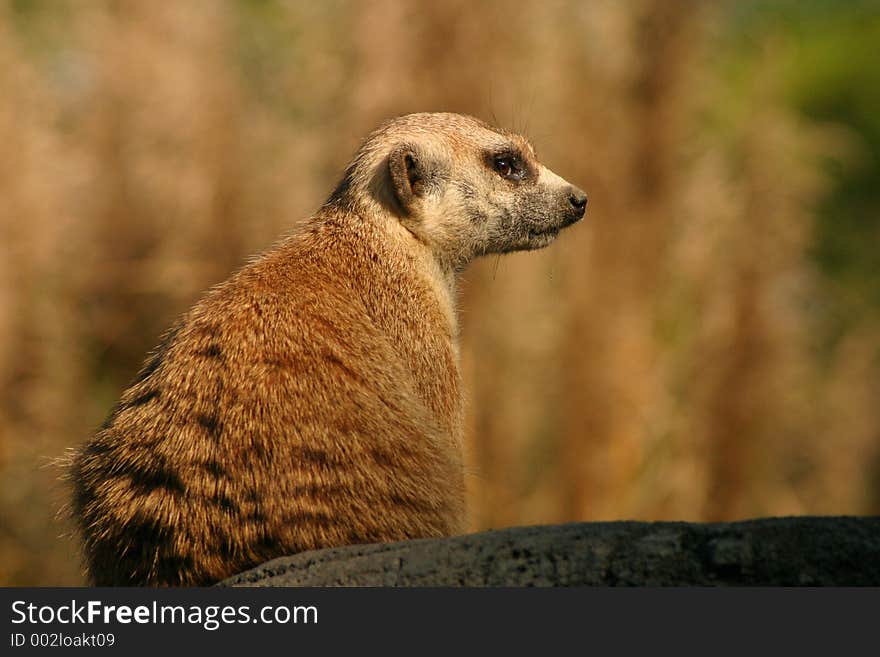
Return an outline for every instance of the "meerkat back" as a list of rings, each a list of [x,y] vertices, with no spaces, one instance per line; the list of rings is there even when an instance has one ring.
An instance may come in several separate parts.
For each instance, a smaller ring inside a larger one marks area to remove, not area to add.
[[[81,532],[85,563],[91,581],[98,585],[205,585],[282,555],[324,547],[456,534],[465,530],[461,393],[453,302],[455,275],[477,254],[546,246],[562,228],[583,216],[582,193],[538,164],[527,142],[470,118],[445,113],[402,116],[381,127],[366,141],[327,204],[299,230],[208,293],[164,337],[96,434],[78,450],[72,464],[73,514]],[[531,186],[509,177],[507,167],[533,170]],[[511,212],[520,213],[519,225],[510,224]]]

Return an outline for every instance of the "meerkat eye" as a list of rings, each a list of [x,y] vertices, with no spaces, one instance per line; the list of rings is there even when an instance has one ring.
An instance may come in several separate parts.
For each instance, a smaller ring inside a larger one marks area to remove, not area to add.
[[[494,168],[502,177],[511,180],[521,180],[524,176],[525,170],[520,159],[513,155],[499,155],[494,158]]]
[[[507,177],[511,174],[513,170],[510,158],[503,157],[499,157],[495,159],[495,167],[499,174],[503,177]]]

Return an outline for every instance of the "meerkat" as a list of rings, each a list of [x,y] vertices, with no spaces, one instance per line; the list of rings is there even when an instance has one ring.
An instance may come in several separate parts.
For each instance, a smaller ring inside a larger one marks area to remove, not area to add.
[[[478,255],[544,248],[566,227],[584,217],[586,194],[539,163],[528,140],[464,115],[422,112],[387,121],[366,139],[328,200],[309,221],[205,295],[163,338],[96,434],[76,451],[70,470],[73,515],[80,531],[87,574],[94,585],[207,585],[276,557],[318,548],[459,534],[465,531],[462,400],[455,298],[456,276]]]

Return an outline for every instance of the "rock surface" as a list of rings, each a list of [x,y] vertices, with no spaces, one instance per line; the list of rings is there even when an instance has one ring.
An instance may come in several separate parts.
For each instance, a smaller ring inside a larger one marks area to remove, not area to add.
[[[221,582],[221,586],[663,586],[687,585],[840,586],[880,585],[880,517],[793,517],[761,519],[731,523],[629,522],[577,523],[554,526],[520,527],[449,538],[354,546],[307,552],[279,558]]]

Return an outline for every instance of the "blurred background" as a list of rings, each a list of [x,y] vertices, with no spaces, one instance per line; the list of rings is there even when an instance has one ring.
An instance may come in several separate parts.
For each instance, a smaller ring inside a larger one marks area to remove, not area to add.
[[[544,163],[589,193],[588,217],[545,251],[485,259],[469,268],[462,285],[463,367],[468,393],[468,480],[473,530],[525,524],[617,519],[717,521],[775,514],[880,514],[880,17],[880,2],[635,0],[289,2],[281,0],[129,0],[0,0],[0,585],[82,584],[76,544],[57,512],[66,494],[53,461],[97,428],[164,329],[210,287],[316,209],[329,194],[361,139],[384,118],[415,110],[463,111],[530,136]]]

